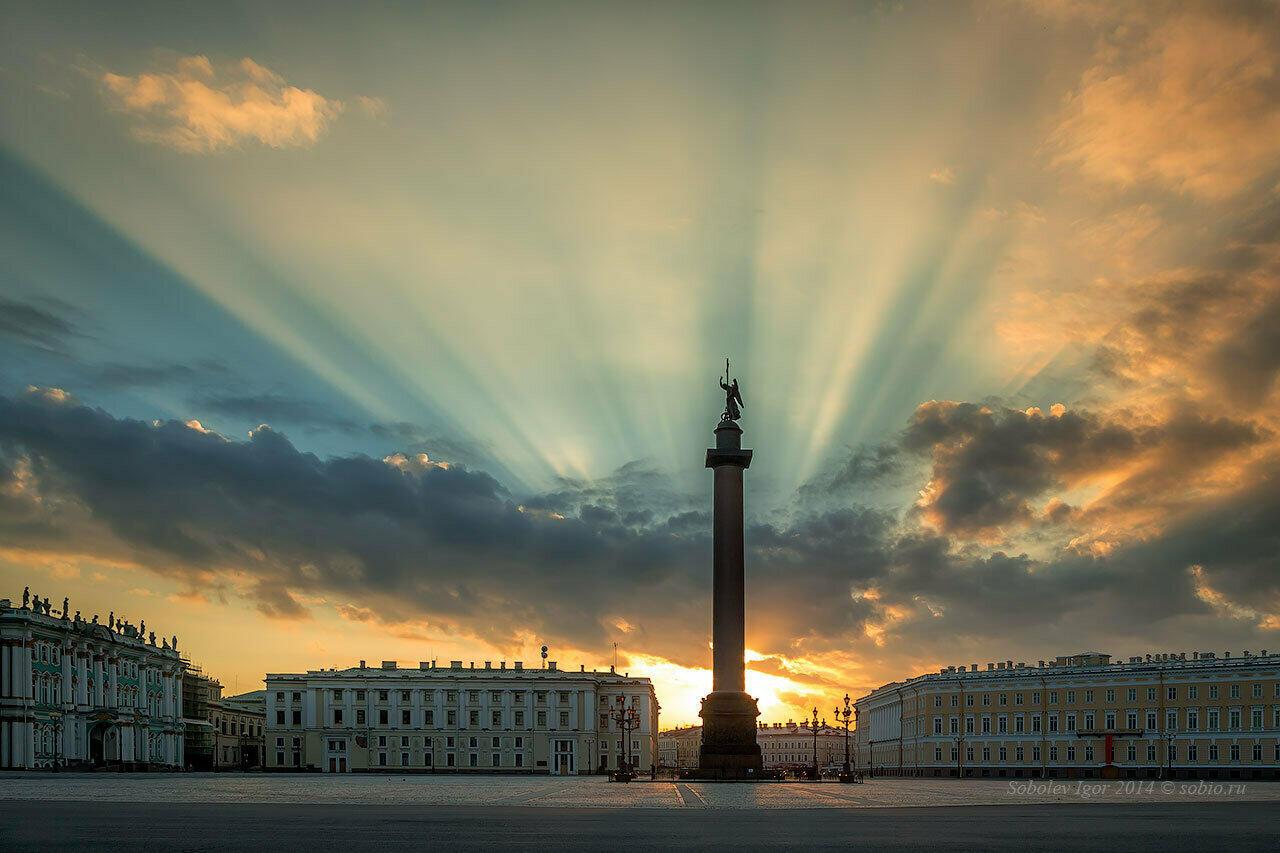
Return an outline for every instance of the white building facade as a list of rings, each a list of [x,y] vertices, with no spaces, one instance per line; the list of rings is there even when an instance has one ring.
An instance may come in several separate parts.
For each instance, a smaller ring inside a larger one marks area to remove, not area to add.
[[[1280,778],[1280,655],[1247,652],[1237,655],[1210,652],[1153,654],[1113,662],[1108,654],[1094,652],[1063,656],[1031,665],[1010,661],[945,667],[936,672],[885,685],[857,701],[857,762],[861,769],[884,775],[975,777],[1138,778],[1208,778],[1249,779]]]
[[[181,768],[183,759],[181,708],[181,660],[165,639],[158,648],[153,632],[149,639],[131,624],[98,624],[96,615],[90,622],[68,615],[66,599],[62,610],[54,610],[49,603],[25,594],[22,606],[0,599],[0,768],[44,769],[116,765],[124,769]]]
[[[428,772],[578,775],[614,771],[625,761],[644,773],[658,761],[657,741],[659,705],[651,680],[612,672],[561,670],[550,660],[544,668],[528,669],[520,662],[464,666],[455,660],[447,668],[428,661],[411,670],[385,660],[381,666],[312,671],[302,674],[268,674],[266,678],[266,768],[272,770],[306,770],[326,772]],[[613,719],[619,708],[634,710],[638,726],[628,732]]]
[[[799,770],[811,768],[814,762],[815,742],[819,769],[842,766],[845,752],[845,736],[843,728],[838,729],[830,726],[818,726],[816,742],[813,727],[789,721],[785,723],[761,724],[757,730],[757,742],[761,749],[764,769],[783,770]],[[850,737],[850,752],[852,756],[853,741]]]

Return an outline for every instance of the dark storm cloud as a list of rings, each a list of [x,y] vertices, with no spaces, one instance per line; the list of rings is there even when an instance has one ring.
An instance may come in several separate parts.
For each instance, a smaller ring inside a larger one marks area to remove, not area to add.
[[[79,335],[76,325],[68,318],[69,306],[54,299],[19,301],[0,297],[0,338],[7,338],[22,344],[46,350],[61,350],[68,339]]]
[[[705,508],[688,506],[649,465],[635,463],[598,482],[567,482],[554,492],[521,500],[485,473],[402,458],[391,462],[360,456],[323,459],[300,451],[280,432],[264,427],[238,442],[173,421],[152,423],[118,418],[46,392],[0,400],[0,528],[9,546],[124,557],[203,588],[218,586],[232,573],[260,612],[274,618],[305,618],[309,599],[324,598],[350,617],[394,623],[441,620],[500,644],[531,632],[553,642],[591,649],[621,638],[613,620],[626,619],[626,645],[690,665],[705,665],[710,524]],[[1190,565],[1239,605],[1267,614],[1276,602],[1280,489],[1273,474],[1245,498],[1207,510],[1164,534],[1105,555],[988,553],[884,511],[852,506],[748,527],[750,642],[765,655],[876,648],[867,638],[877,631],[885,643],[910,643],[914,654],[940,657],[983,645],[1029,643],[1078,636],[1081,619],[1096,627],[1099,640],[1213,616],[1213,608],[1198,596]],[[927,412],[909,426],[902,443],[912,451],[967,442],[1025,445],[1009,452],[1035,469],[1047,447],[1074,466],[1091,465],[1143,442],[1084,416],[1061,424],[1013,423],[1013,413],[957,409],[951,413]],[[948,460],[947,476],[961,480],[988,465],[1009,494],[1022,494],[1057,474],[1018,479],[999,473],[1010,463],[992,447]],[[1247,620],[1222,631],[1233,638],[1252,636],[1257,626]]]
[[[189,387],[228,379],[231,375],[224,365],[212,360],[200,360],[191,364],[177,363],[157,363],[143,364],[119,362],[107,363],[91,370],[90,378],[94,385],[114,390],[154,387],[173,384]]]
[[[198,410],[259,423],[285,423],[306,427],[334,429],[345,432],[353,432],[364,428],[354,420],[334,413],[332,409],[314,401],[285,394],[268,392],[250,394],[216,393],[202,395],[191,402]]]

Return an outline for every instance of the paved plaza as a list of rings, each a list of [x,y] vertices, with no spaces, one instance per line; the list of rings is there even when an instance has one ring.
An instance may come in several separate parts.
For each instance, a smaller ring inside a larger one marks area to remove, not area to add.
[[[147,803],[246,803],[438,806],[479,806],[517,808],[622,809],[862,809],[891,807],[1014,806],[1054,803],[1180,803],[1243,802],[1280,803],[1280,783],[1220,780],[1163,782],[1148,780],[1029,780],[873,779],[862,785],[795,782],[747,784],[692,782],[659,782],[609,783],[602,777],[494,776],[222,773],[210,774],[7,773],[0,775],[0,800],[47,800]]]
[[[879,779],[860,785],[790,783],[726,784],[673,782],[610,784],[599,778],[213,774],[13,774],[0,774],[0,820],[7,850],[200,850],[277,849],[342,850],[404,846],[491,850],[500,845],[517,849],[919,849],[923,848],[1088,850],[1276,849],[1280,784],[1257,782],[1158,783],[911,780]]]

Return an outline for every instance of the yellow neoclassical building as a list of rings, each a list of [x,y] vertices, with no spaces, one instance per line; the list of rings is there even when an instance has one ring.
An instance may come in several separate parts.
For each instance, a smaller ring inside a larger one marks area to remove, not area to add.
[[[1105,778],[1280,778],[1280,654],[1258,653],[1172,653],[1138,656],[1115,662],[1105,653],[1081,653],[1033,663],[1006,661],[953,666],[881,687],[856,701],[858,767],[877,774],[919,776]]]
[[[332,772],[420,772],[579,775],[615,771],[625,762],[646,773],[657,762],[658,702],[651,680],[613,671],[562,670],[551,660],[542,668],[525,668],[521,662],[450,663],[447,667],[428,660],[413,668],[402,668],[392,660],[373,668],[362,662],[353,668],[266,675],[265,717],[266,769]],[[618,726],[619,710],[631,710],[637,725],[628,729]]]

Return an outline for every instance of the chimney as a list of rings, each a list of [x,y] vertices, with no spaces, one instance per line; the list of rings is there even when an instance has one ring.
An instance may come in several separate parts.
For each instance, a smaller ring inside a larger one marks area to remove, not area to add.
[[[359,668],[361,669],[365,669],[366,667],[366,661],[364,660],[360,660],[359,663]]]
[[[557,671],[557,665],[556,661],[547,660],[547,667],[549,671]]]
[[[491,661],[485,661],[484,664],[484,669],[486,670],[490,670],[491,668]]]
[[[523,670],[523,661],[513,661],[514,670],[519,671]]]

